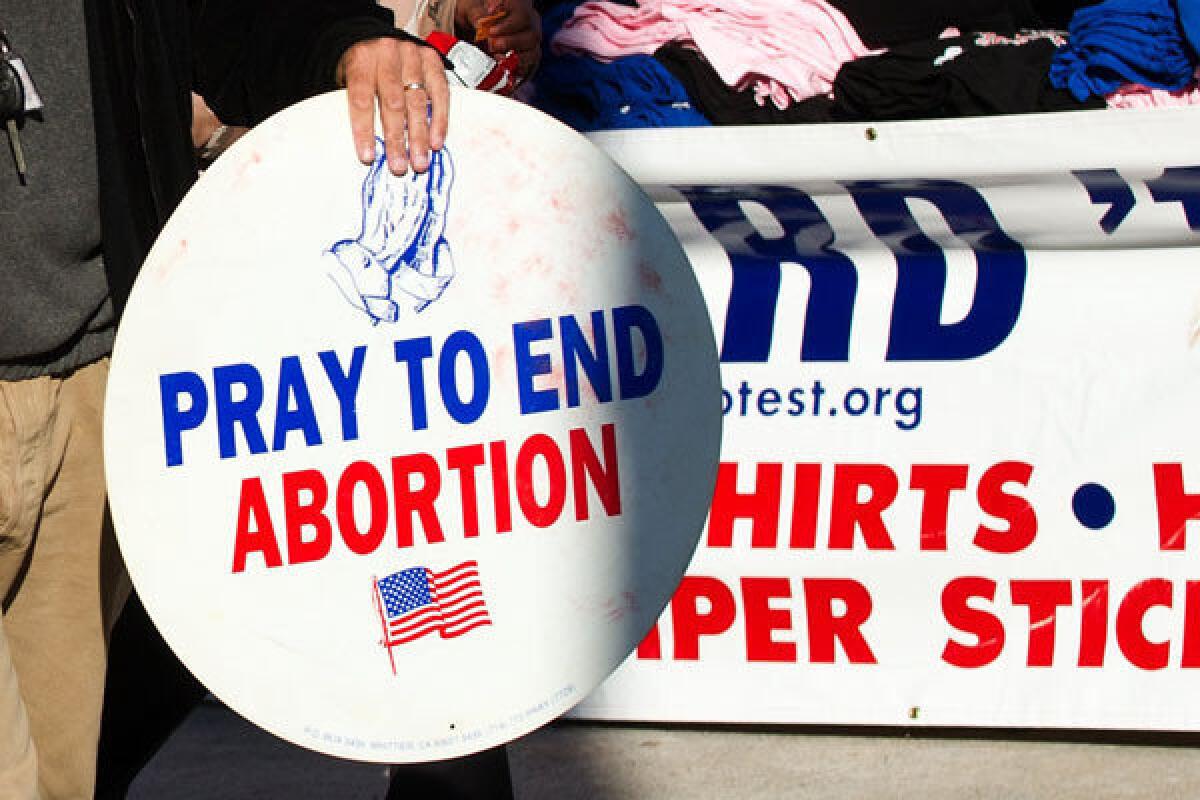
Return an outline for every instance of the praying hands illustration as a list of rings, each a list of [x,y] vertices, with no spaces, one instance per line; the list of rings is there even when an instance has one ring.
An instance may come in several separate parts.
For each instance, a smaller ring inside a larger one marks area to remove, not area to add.
[[[453,160],[446,148],[432,152],[429,170],[420,174],[411,170],[401,176],[393,175],[387,167],[383,141],[377,140],[377,155],[362,184],[362,225],[359,237],[335,242],[326,253],[336,261],[329,264],[329,275],[350,304],[364,312],[374,324],[397,322],[404,307],[419,313],[440,297],[454,276],[454,268],[449,246],[444,235],[450,190],[454,176]]]

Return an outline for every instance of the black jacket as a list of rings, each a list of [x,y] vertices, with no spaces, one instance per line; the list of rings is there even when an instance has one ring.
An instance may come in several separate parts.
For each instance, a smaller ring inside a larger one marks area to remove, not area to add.
[[[224,122],[249,125],[307,96],[333,89],[336,63],[351,43],[380,36],[405,36],[392,27],[390,12],[369,0],[85,0],[99,167],[100,208],[110,288],[117,308],[123,307],[136,274],[158,232],[196,177],[190,137],[190,90],[199,92]]]

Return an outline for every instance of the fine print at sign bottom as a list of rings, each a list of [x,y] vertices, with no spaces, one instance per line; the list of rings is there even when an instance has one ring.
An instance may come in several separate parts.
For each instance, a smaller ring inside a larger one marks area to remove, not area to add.
[[[716,476],[721,424],[716,347],[701,292],[674,234],[639,188],[585,140],[532,110],[499,98],[459,91],[452,106],[451,135],[426,174],[391,175],[380,157],[365,168],[349,148],[342,96],[328,95],[287,110],[248,134],[205,175],[163,231],[134,289],[115,347],[106,418],[106,455],[113,515],[124,557],[146,608],[172,648],[213,693],[250,720],[284,738],[333,755],[383,762],[436,760],[475,752],[518,737],[566,711],[603,680],[648,632],[683,576],[700,534]],[[489,201],[506,186],[502,208]]]
[[[508,719],[491,722],[485,726],[471,730],[459,730],[457,725],[450,723],[450,733],[438,737],[415,740],[364,741],[352,735],[347,736],[305,725],[303,731],[308,741],[308,746],[316,750],[324,750],[332,746],[352,748],[364,753],[385,752],[413,753],[412,761],[421,761],[422,755],[436,759],[439,751],[464,745],[471,747],[474,742],[508,741],[531,729],[526,720],[537,719],[536,727],[549,709],[561,707],[564,702],[580,695],[574,686],[565,686],[547,698],[522,711],[514,712]],[[363,760],[378,760],[364,755]]]

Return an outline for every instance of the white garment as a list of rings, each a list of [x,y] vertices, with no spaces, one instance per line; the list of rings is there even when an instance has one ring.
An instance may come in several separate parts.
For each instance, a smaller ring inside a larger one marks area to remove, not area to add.
[[[391,9],[395,17],[396,26],[411,34],[424,37],[435,29],[453,34],[454,26],[455,0],[379,0],[379,4]]]

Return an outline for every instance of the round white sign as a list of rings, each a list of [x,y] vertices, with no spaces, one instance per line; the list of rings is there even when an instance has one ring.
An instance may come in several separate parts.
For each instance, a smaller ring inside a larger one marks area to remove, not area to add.
[[[664,607],[687,566],[701,530],[715,478],[720,439],[719,372],[711,324],[687,258],[663,218],[636,185],[586,140],[532,109],[490,95],[459,90],[452,97],[451,134],[426,174],[399,176],[355,160],[341,93],[309,100],[272,118],[242,139],[200,180],[163,231],[138,279],[119,331],[108,391],[105,452],[113,517],[127,566],[149,613],[179,657],[219,698],[252,721],[290,741],[333,755],[385,763],[455,757],[508,741],[545,723],[577,703],[629,654]]]

